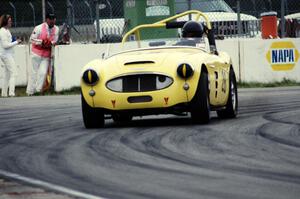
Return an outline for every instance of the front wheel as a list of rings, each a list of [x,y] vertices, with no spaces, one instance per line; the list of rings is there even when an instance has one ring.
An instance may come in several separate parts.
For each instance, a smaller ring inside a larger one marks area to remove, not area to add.
[[[88,105],[84,98],[82,94],[81,95],[82,112],[83,120],[84,124],[86,128],[90,129],[91,128],[100,128],[104,127],[104,114],[103,109],[99,108],[93,108]]]
[[[191,116],[194,123],[206,124],[210,122],[210,107],[209,98],[208,79],[208,75],[207,73],[202,71],[200,77],[200,78],[196,92],[194,97],[191,102]]]
[[[218,110],[217,113],[218,117],[223,118],[234,118],[237,116],[238,106],[238,99],[237,86],[235,74],[233,70],[234,69],[230,69],[229,80],[229,94],[226,106],[225,105],[225,109],[221,110]]]

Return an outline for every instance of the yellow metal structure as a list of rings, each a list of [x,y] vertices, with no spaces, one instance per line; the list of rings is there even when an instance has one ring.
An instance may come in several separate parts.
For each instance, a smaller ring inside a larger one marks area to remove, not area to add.
[[[122,40],[123,45],[128,39],[130,35],[136,35],[136,39],[138,43],[138,47],[142,46],[140,44],[141,37],[140,36],[140,31],[141,29],[150,28],[161,28],[166,26],[166,23],[191,14],[195,14],[196,16],[196,21],[199,21],[201,16],[202,17],[203,17],[209,30],[211,29],[211,24],[206,15],[201,12],[197,10],[191,10],[184,12],[168,18],[157,22],[152,24],[146,24],[140,25],[134,28],[125,34]]]

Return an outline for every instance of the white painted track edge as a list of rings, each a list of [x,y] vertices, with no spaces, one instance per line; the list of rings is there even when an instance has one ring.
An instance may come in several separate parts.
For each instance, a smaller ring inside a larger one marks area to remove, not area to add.
[[[0,169],[0,176],[6,177],[10,179],[14,179],[18,181],[24,182],[30,184],[35,185],[39,187],[43,187],[47,189],[62,193],[66,194],[66,195],[87,199],[108,199],[106,198],[105,198],[89,194],[78,191],[61,186],[50,183],[35,179],[19,175],[20,174],[13,173],[6,171]]]

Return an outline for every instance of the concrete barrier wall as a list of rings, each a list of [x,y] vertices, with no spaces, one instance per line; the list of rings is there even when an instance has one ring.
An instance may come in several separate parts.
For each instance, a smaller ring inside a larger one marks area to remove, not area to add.
[[[17,72],[16,85],[19,86],[23,86],[27,84],[27,72],[29,64],[30,59],[29,58],[29,46],[27,45],[19,45],[14,48],[15,54],[16,55],[14,55],[17,68]],[[0,71],[0,88],[2,88],[3,75],[4,71],[3,64],[0,59],[0,66],[1,64]]]
[[[300,82],[300,63],[299,59],[300,45],[300,38],[296,39],[269,40],[253,39],[246,39],[238,40],[234,39],[222,40],[217,41],[217,46],[219,50],[228,52],[232,58],[234,68],[238,79],[245,82],[268,82],[281,81],[285,78]],[[106,52],[108,44],[74,44],[70,45],[55,46],[54,72],[55,76],[55,87],[56,91],[60,91],[80,85],[80,74],[83,66],[93,59],[101,59],[102,54]],[[27,85],[27,78],[28,70],[31,65],[31,61],[28,46],[21,45],[15,48],[16,61],[18,69],[17,85]],[[110,44],[110,51],[117,52],[120,48],[120,44]],[[3,73],[3,68],[1,66],[0,71],[0,80]]]
[[[284,79],[284,78],[300,82],[300,63],[299,59],[300,45],[300,38],[296,39],[289,39],[259,40],[253,40],[249,39],[241,41],[241,67],[242,81],[249,82],[253,82],[253,81],[266,83],[269,82],[280,81]],[[270,57],[268,58],[268,53],[270,53]],[[275,63],[271,63],[273,59]]]
[[[80,44],[76,44],[72,45],[67,45],[59,46],[55,47],[54,71],[55,81],[55,87],[56,91],[60,91],[71,88],[75,86],[80,86],[80,76],[82,68],[85,65],[90,61],[94,59],[101,59],[102,55],[105,50],[106,45],[102,44],[97,45],[95,44],[88,44],[84,45]]]
[[[56,46],[54,55],[55,55],[54,63],[55,85],[55,90],[60,91],[72,88],[80,85],[80,76],[82,68],[89,62],[95,59],[102,59],[103,54],[107,54],[107,51],[112,52],[119,52],[122,44],[88,44],[84,45],[80,44],[75,44],[73,45],[68,45]]]
[[[240,43],[237,41],[239,40],[229,39],[227,40],[217,40],[216,42],[217,48],[219,51],[223,51],[228,53],[231,56],[233,67],[236,73],[236,76],[238,80],[240,79],[240,75],[239,70],[240,72],[239,61],[239,49]]]

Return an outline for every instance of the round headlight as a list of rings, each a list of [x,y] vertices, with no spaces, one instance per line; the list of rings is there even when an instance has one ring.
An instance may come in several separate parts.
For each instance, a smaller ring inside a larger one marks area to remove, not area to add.
[[[177,72],[178,76],[184,79],[187,79],[193,75],[194,71],[194,69],[189,64],[183,63],[185,64],[180,64],[177,69]]]
[[[93,70],[91,69],[87,69],[89,70],[86,70],[83,74],[82,78],[85,83],[89,85],[94,85],[99,81],[99,77],[97,73]]]

